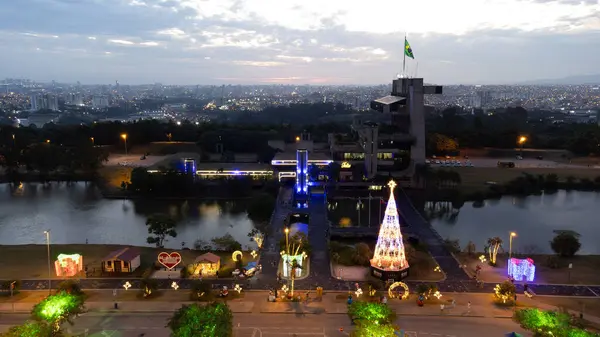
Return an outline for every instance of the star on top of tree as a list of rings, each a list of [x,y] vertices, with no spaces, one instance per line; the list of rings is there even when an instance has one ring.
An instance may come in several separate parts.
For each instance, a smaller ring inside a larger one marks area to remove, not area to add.
[[[394,189],[397,185],[393,180],[389,180],[391,181],[386,185],[392,190],[394,190]]]

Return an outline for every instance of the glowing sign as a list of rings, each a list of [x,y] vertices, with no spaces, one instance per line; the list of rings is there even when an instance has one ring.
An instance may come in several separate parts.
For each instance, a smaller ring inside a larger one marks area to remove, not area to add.
[[[511,258],[508,262],[508,275],[512,277],[517,281],[522,281],[524,280],[530,282],[534,282],[535,272],[535,268],[534,261],[529,258],[525,259],[521,259]]]
[[[57,277],[71,277],[76,275],[83,270],[83,257],[79,254],[60,254],[55,262],[55,269]]]
[[[346,169],[351,168],[351,164],[348,162],[342,162],[341,167],[342,169]]]
[[[233,262],[234,261],[242,261],[243,255],[244,254],[240,251],[234,251],[232,255]],[[239,256],[239,260],[238,258]]]
[[[171,270],[179,264],[181,263],[182,259],[181,255],[179,253],[175,252],[170,253],[162,252],[158,255],[158,262],[168,269]]]

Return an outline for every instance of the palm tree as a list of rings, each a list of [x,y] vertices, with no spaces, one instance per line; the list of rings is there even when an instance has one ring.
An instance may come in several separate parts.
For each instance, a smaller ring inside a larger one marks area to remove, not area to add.
[[[496,259],[498,251],[502,245],[503,241],[500,237],[491,237],[493,238],[488,238],[487,243],[489,247],[488,253],[490,259],[490,263],[495,264],[496,264]]]

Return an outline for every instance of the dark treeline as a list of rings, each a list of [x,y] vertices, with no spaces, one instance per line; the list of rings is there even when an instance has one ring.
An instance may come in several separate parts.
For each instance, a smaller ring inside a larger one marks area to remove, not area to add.
[[[479,148],[483,147],[504,148],[513,148],[518,147],[517,140],[522,136],[526,136],[527,140],[524,146],[528,148],[563,149],[569,150],[575,154],[580,155],[600,154],[600,128],[594,124],[553,124],[551,119],[532,119],[528,111],[520,107],[514,108],[498,109],[490,115],[485,114],[481,111],[477,111],[473,114],[465,114],[458,106],[444,109],[441,113],[430,116],[427,121],[427,129],[429,134],[441,134],[456,140],[460,148]]]

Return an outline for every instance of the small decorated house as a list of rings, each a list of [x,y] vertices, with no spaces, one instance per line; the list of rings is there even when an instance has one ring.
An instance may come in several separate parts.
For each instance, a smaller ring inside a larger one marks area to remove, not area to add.
[[[216,276],[218,271],[220,268],[220,257],[212,253],[209,252],[199,256],[195,260],[192,275],[200,277],[205,277]]]
[[[128,273],[132,272],[137,269],[140,265],[140,254],[139,250],[131,247],[127,247],[112,252],[102,260],[102,271],[110,273]]]

